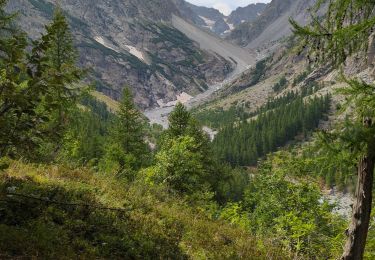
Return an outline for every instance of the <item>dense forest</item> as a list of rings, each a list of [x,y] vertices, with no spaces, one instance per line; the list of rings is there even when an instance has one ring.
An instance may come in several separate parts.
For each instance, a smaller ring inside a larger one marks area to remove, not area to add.
[[[233,165],[245,166],[256,165],[258,158],[276,150],[295,138],[299,134],[306,136],[308,132],[315,129],[324,115],[330,109],[330,95],[322,97],[315,97],[312,99],[305,100],[300,96],[296,96],[294,100],[289,103],[287,98],[283,99],[285,103],[278,100],[269,102],[268,107],[272,107],[274,103],[279,103],[277,107],[261,113],[257,115],[255,119],[250,118],[238,123],[224,127],[215,138],[213,144],[214,149],[218,157],[223,159]]]
[[[252,113],[244,107],[233,107],[228,110],[191,112],[179,102],[169,116],[169,128],[165,130],[155,125],[151,126],[134,103],[132,91],[125,86],[116,114],[91,94],[92,88],[85,82],[88,70],[77,65],[77,52],[66,15],[61,9],[56,8],[52,19],[39,39],[31,41],[17,25],[17,15],[4,12],[7,0],[0,0],[0,259],[76,259],[309,259],[375,259],[375,228],[370,225],[375,142],[372,120],[375,115],[374,86],[342,75],[347,87],[338,91],[346,97],[341,109],[346,112],[343,120],[329,131],[314,131],[330,112],[332,96],[319,94],[320,84],[312,83],[297,91],[291,91],[272,99]],[[333,0],[324,24],[317,20],[315,24],[302,27],[292,20],[295,36],[303,43],[301,48],[319,63],[330,61],[334,67],[340,68],[350,54],[361,51],[375,24],[373,12],[375,5],[372,1]],[[348,218],[335,212],[336,205],[329,202],[322,194],[321,187],[339,185],[344,189],[353,183],[358,178],[356,200],[353,206],[353,217],[348,229]],[[263,60],[255,68],[250,85],[260,82],[266,68]],[[212,143],[201,124],[208,124],[220,131]],[[284,91],[289,82],[281,77],[274,87],[275,92]],[[346,24],[347,16],[359,14],[360,18]],[[301,73],[291,85],[302,81],[307,76]],[[352,41],[343,40],[350,33]],[[281,149],[289,144],[289,150]]]

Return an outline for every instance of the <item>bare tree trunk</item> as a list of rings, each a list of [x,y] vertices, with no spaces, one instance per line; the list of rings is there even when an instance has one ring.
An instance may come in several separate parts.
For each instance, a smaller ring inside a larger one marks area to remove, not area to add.
[[[351,222],[348,232],[348,237],[342,258],[344,260],[362,260],[365,248],[369,225],[371,212],[373,179],[375,154],[374,138],[371,138],[368,143],[368,150],[366,155],[359,161],[358,170],[358,179],[356,189],[356,199],[354,203]],[[371,120],[369,119],[365,120],[365,127],[371,127]]]

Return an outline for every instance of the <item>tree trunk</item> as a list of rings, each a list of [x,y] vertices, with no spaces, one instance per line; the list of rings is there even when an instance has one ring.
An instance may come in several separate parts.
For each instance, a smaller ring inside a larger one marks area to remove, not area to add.
[[[375,153],[374,138],[369,138],[367,154],[359,161],[358,170],[358,178],[355,197],[356,197],[353,207],[351,223],[348,232],[348,238],[345,246],[343,255],[341,259],[344,260],[359,260],[363,258],[365,248],[369,225],[371,212],[373,180]],[[365,127],[371,127],[371,120],[369,119],[365,120]]]

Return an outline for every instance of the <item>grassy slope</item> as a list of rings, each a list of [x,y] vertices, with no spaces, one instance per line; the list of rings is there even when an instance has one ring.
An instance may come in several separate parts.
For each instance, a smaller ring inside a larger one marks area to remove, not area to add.
[[[33,257],[53,259],[93,258],[128,259],[250,259],[284,259],[282,252],[256,240],[240,229],[223,222],[213,220],[206,216],[203,211],[190,206],[181,199],[170,197],[160,190],[135,184],[130,186],[108,176],[102,176],[85,169],[72,169],[62,166],[36,166],[13,161],[8,169],[0,173],[0,257]],[[13,195],[8,193],[22,194],[32,198]],[[103,209],[105,208],[114,208],[122,210]]]
[[[119,102],[118,102],[110,97],[105,95],[102,93],[97,91],[93,91],[92,94],[96,99],[100,101],[105,103],[111,112],[117,112],[119,108]]]

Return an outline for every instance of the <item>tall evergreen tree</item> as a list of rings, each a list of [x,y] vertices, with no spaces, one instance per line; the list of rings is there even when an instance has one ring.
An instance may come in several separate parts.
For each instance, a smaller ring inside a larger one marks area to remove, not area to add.
[[[129,88],[125,87],[123,91],[122,99],[121,100],[118,114],[110,133],[106,154],[103,162],[110,168],[115,167],[118,174],[127,174],[132,175],[134,170],[138,170],[140,167],[145,165],[149,159],[148,156],[149,151],[148,146],[145,141],[146,134],[145,131],[144,121],[140,112],[135,106],[131,92]],[[117,163],[117,167],[112,165]],[[126,176],[131,178],[134,176]]]
[[[142,155],[145,151],[147,146],[145,143],[144,121],[140,112],[136,107],[134,103],[132,95],[130,90],[127,86],[123,91],[123,94],[119,109],[118,120],[115,129],[115,135],[117,139],[121,144],[125,153],[130,153],[136,155]]]
[[[350,111],[354,112],[352,121],[346,121],[344,131],[340,129],[324,137],[330,142],[340,142],[342,147],[349,147],[354,157],[358,158],[358,177],[355,200],[353,207],[351,223],[347,233],[348,237],[342,259],[363,259],[370,219],[371,211],[373,179],[375,159],[375,125],[373,121],[375,114],[375,103],[374,86],[365,83],[355,79],[347,80],[349,87],[341,91],[347,98],[350,106],[355,106]],[[315,61],[330,63],[336,67],[342,67],[348,57],[354,53],[359,54],[366,59],[366,52],[373,42],[374,36],[373,32],[375,27],[375,2],[371,0],[333,0],[328,2],[328,11],[323,22],[314,15],[314,21],[311,25],[303,27],[292,21],[291,22],[294,27],[295,34],[301,37],[306,45],[311,51],[309,57]],[[316,10],[320,8],[321,4],[329,1],[319,1]]]
[[[31,70],[34,72],[34,77],[44,83],[46,87],[39,111],[49,117],[48,123],[44,124],[41,130],[50,137],[53,142],[59,143],[68,124],[68,114],[71,109],[74,108],[83,89],[78,84],[84,73],[82,69],[77,66],[78,53],[74,46],[73,39],[68,22],[61,9],[59,7],[55,10],[52,22],[44,28],[46,32],[39,40],[34,42],[34,47],[30,58],[30,62],[33,66]]]
[[[0,141],[1,145],[0,156],[6,154],[15,156],[18,154],[24,157],[39,159],[39,154],[35,151],[40,151],[40,147],[47,143],[51,145],[62,137],[62,133],[66,124],[66,112],[77,102],[74,98],[81,90],[70,87],[81,79],[82,71],[75,64],[76,57],[68,25],[61,11],[57,10],[51,24],[46,26],[46,33],[37,41],[33,42],[32,52],[26,56],[27,41],[24,33],[19,30],[13,23],[14,15],[7,15],[4,10],[6,1],[0,1],[0,48],[1,52],[0,67]],[[53,51],[57,49],[64,50],[59,52]]]

